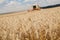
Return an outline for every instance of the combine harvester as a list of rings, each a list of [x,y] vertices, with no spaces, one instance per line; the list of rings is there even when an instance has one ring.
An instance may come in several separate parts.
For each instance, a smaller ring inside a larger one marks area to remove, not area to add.
[[[33,10],[40,10],[39,1],[40,0],[37,0],[33,5]]]
[[[31,7],[33,9],[27,10],[29,11],[40,10],[39,1],[40,0],[36,0],[38,1],[35,1]]]

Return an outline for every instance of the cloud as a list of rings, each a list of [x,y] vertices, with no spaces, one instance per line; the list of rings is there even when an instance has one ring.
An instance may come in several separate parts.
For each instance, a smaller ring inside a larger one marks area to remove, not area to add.
[[[60,0],[48,0],[46,1],[50,4],[60,4]]]
[[[20,3],[16,1],[11,1],[7,4],[6,4],[4,8],[8,10],[17,10],[17,9],[22,7],[21,3]]]
[[[37,0],[25,0],[25,2],[27,2],[31,1],[32,2]]]
[[[0,0],[0,3],[4,2],[4,0]]]
[[[9,1],[11,2],[5,5],[8,6],[12,6],[17,5],[20,4],[18,5],[22,4],[16,1]]]
[[[25,0],[25,2],[31,1],[29,0]]]
[[[26,4],[22,5],[22,4],[16,1],[10,1],[9,3],[4,6],[4,7],[0,9],[0,13],[12,12],[16,11],[20,11],[27,10],[28,9],[28,5]]]

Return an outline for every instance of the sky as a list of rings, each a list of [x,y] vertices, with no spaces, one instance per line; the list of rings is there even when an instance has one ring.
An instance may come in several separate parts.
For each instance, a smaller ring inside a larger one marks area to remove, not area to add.
[[[50,5],[59,4],[60,4],[60,0],[0,0],[0,13],[4,13],[16,11],[21,11],[31,9],[31,8],[33,4],[37,4],[42,7]]]

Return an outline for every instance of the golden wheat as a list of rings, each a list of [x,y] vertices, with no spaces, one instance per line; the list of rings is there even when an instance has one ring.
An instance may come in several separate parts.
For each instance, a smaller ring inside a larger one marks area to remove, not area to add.
[[[46,9],[42,9],[37,11],[25,12],[20,12],[11,14],[1,15],[0,16],[0,40],[60,40],[60,10],[59,12],[60,8],[60,7],[55,7],[57,8]]]

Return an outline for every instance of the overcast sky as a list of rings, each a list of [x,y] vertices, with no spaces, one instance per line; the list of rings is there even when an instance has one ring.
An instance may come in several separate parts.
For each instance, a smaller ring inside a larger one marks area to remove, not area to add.
[[[42,7],[50,5],[59,4],[60,4],[60,0],[0,0],[0,13],[3,13],[15,11],[20,11],[25,10],[31,8],[32,5],[37,3]]]

